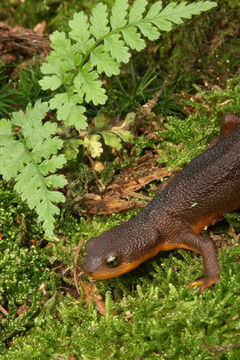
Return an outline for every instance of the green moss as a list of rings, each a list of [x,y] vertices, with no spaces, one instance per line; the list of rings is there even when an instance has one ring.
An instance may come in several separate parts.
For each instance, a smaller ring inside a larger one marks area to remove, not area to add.
[[[184,121],[176,117],[167,118],[167,121],[164,126],[165,130],[159,134],[165,139],[161,147],[161,151],[159,159],[159,162],[164,163],[170,168],[173,169],[177,167],[181,168],[188,163],[197,155],[206,148],[213,136],[213,134],[217,135],[216,117],[202,113],[197,118],[193,115],[188,116]]]
[[[159,135],[163,136],[164,140],[161,146],[161,151],[159,159],[160,162],[164,162],[170,168],[182,167],[191,161],[193,157],[194,157],[204,150],[212,138],[218,136],[221,116],[227,112],[240,113],[240,74],[228,81],[228,85],[226,89],[222,90],[215,90],[203,92],[201,90],[196,97],[196,101],[185,101],[185,104],[199,110],[198,114],[191,114],[186,119],[182,120],[177,117],[168,117],[164,125],[165,130],[159,133]],[[201,99],[201,106],[198,104],[197,99]],[[204,108],[209,108],[208,111]]]
[[[121,278],[120,282],[124,284],[126,277],[131,279],[133,285],[123,289],[121,299],[114,289],[113,284],[118,285],[119,280],[105,281],[105,292],[106,316],[97,313],[92,303],[87,310],[81,300],[77,301],[69,297],[58,296],[54,298],[50,304],[46,303],[42,312],[35,320],[35,327],[23,338],[16,338],[6,356],[2,355],[1,359],[39,359],[54,358],[67,359],[71,356],[81,359],[134,359],[138,358],[153,359],[157,356],[168,359],[211,359],[219,354],[229,359],[237,359],[240,323],[237,315],[240,307],[239,286],[240,263],[236,260],[240,254],[240,248],[236,246],[227,250],[224,255],[220,257],[222,269],[222,282],[200,296],[197,290],[189,290],[186,283],[202,273],[200,260],[185,251],[178,251],[164,259],[153,260],[149,266],[151,270],[143,276],[139,275],[137,281],[134,275],[128,274]]]
[[[240,230],[240,214],[238,210],[238,212],[236,211],[237,212],[228,213],[224,214],[224,216],[227,220],[229,224],[233,225],[234,229],[239,232]]]
[[[0,350],[3,346],[3,342],[24,331],[33,325],[33,319],[40,310],[41,305],[47,297],[53,293],[59,284],[57,277],[50,273],[48,266],[48,259],[43,250],[31,244],[35,242],[42,235],[41,232],[34,223],[34,214],[27,209],[26,205],[22,204],[18,197],[12,193],[12,188],[2,185],[0,189],[0,226],[2,237],[0,244],[0,274],[0,305],[8,312],[8,316],[3,315],[0,324]]]

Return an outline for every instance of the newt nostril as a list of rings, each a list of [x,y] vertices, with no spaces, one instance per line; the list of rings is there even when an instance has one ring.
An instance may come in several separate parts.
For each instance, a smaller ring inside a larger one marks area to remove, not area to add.
[[[92,271],[91,266],[91,260],[86,256],[84,260],[83,259],[82,267],[83,271],[89,274],[93,273],[92,272],[91,269]]]
[[[87,262],[84,260],[82,264],[82,268],[83,272],[90,276],[92,275],[92,271],[89,271],[89,267]]]
[[[91,275],[96,272],[100,267],[101,269],[102,262],[102,258],[100,254],[99,256],[99,253],[95,251],[90,251],[85,257],[82,264],[82,268],[84,272],[90,275]]]

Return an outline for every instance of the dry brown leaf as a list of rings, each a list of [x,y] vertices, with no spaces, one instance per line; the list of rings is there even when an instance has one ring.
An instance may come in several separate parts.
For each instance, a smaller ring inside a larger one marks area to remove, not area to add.
[[[29,310],[29,306],[26,305],[26,303],[23,303],[22,305],[17,308],[17,314],[20,316],[25,313]]]

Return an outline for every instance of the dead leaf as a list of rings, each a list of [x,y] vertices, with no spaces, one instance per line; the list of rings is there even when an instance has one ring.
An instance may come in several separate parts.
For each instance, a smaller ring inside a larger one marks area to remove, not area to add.
[[[133,209],[142,209],[147,204],[136,200],[136,198],[143,200],[150,201],[152,198],[137,192],[137,191],[143,188],[148,184],[154,181],[158,181],[179,171],[177,169],[170,171],[165,167],[161,168],[157,160],[158,154],[149,153],[147,157],[146,155],[139,159],[139,165],[125,169],[121,173],[114,176],[112,183],[107,188],[107,192],[100,197],[96,194],[91,194],[91,197],[87,196],[84,198],[87,199],[83,202],[82,207],[88,214],[101,214],[105,215]]]
[[[96,305],[96,309],[101,315],[105,315],[106,313],[105,304],[100,294],[95,294],[97,290],[95,283],[90,283],[84,284],[86,283],[81,282],[81,286],[83,290],[84,294],[84,300],[87,306],[92,299],[94,301]]]
[[[1,312],[6,316],[8,316],[9,315],[7,310],[5,309],[0,305],[0,312]]]
[[[29,310],[29,306],[26,305],[26,303],[23,303],[22,305],[17,308],[17,314],[20,316],[25,313]]]
[[[37,24],[34,28],[33,30],[38,34],[36,35],[42,36],[44,34],[46,27],[46,21],[43,20],[42,22]]]
[[[76,289],[80,297],[81,294],[79,290],[77,276],[77,262],[80,250],[84,240],[84,238],[81,238],[78,244],[74,260],[73,272],[75,285],[76,287]]]

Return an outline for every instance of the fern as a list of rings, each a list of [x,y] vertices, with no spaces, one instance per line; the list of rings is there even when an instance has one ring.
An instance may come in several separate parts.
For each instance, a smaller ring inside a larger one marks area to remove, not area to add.
[[[95,105],[104,104],[107,99],[106,91],[100,78],[101,73],[110,76],[119,74],[121,63],[127,63],[131,57],[130,50],[142,51],[147,44],[143,37],[147,38],[152,41],[158,39],[161,31],[171,31],[173,24],[182,24],[184,19],[190,19],[191,17],[216,6],[216,2],[206,1],[201,1],[187,5],[185,1],[179,4],[171,2],[162,10],[162,1],[157,1],[146,11],[148,2],[144,0],[136,0],[131,7],[126,0],[116,0],[109,15],[106,5],[99,3],[93,10],[89,22],[87,17],[83,12],[75,13],[73,19],[69,21],[70,32],[67,36],[64,32],[55,31],[51,37],[51,46],[53,50],[48,57],[47,62],[42,65],[41,70],[44,76],[40,83],[43,90],[49,89],[54,91],[58,90],[50,102],[50,109],[57,109],[57,118],[64,121],[67,126],[74,126],[78,131],[87,128],[87,123],[85,114],[86,108],[81,104],[91,102]]]
[[[42,121],[49,109],[48,104],[43,102],[37,101],[34,107],[28,105],[25,115],[22,111],[12,113],[12,120],[1,119],[0,124],[0,171],[4,180],[15,179],[15,189],[21,196],[22,200],[26,200],[31,209],[35,209],[38,215],[38,220],[43,223],[43,228],[47,236],[52,236],[53,232],[54,215],[59,214],[59,208],[53,203],[63,202],[65,199],[62,193],[51,189],[62,187],[67,184],[63,175],[48,174],[56,172],[57,169],[62,168],[66,160],[64,155],[56,155],[63,144],[62,140],[55,136],[56,132],[57,124],[47,121],[43,124]]]

